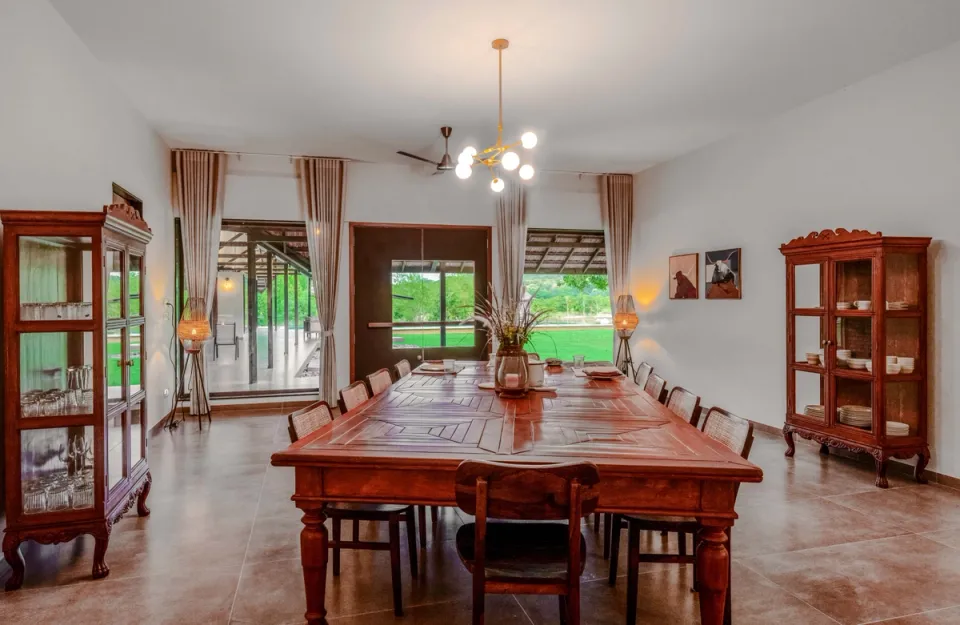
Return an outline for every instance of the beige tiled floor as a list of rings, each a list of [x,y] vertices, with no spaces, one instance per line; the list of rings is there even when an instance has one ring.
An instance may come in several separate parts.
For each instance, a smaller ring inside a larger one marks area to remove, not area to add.
[[[0,595],[0,623],[146,624],[161,623],[274,624],[301,623],[305,607],[299,559],[299,515],[289,500],[293,482],[292,470],[268,467],[270,451],[286,445],[285,425],[279,417],[219,418],[201,433],[191,424],[151,440],[150,456],[154,479],[150,518],[127,517],[115,526],[107,555],[112,574],[102,582],[89,580],[93,543],[86,538],[58,546],[23,545],[29,567],[23,590]],[[877,623],[892,625],[945,625],[960,621],[960,492],[937,485],[920,486],[895,473],[888,491],[874,489],[872,466],[817,453],[817,447],[799,442],[795,459],[784,459],[782,439],[760,433],[751,458],[765,469],[765,483],[742,487],[738,508],[741,517],[733,534],[734,622],[740,625],[815,625]],[[395,622],[416,625],[451,625],[470,622],[469,577],[460,565],[451,542],[464,517],[448,507],[428,541],[418,580],[411,581],[402,549],[405,617],[397,620],[392,613],[387,553],[344,552],[341,577],[330,578],[327,604],[331,625],[370,625]],[[645,565],[640,576],[640,624],[698,624],[697,596],[689,591],[693,570],[683,566]],[[596,538],[590,529],[588,561],[583,584],[583,624],[624,623],[625,579],[610,589]],[[487,623],[529,625],[559,622],[555,597],[489,597]],[[644,536],[650,549],[662,548],[660,536]],[[365,536],[383,535],[379,527],[363,526]]]

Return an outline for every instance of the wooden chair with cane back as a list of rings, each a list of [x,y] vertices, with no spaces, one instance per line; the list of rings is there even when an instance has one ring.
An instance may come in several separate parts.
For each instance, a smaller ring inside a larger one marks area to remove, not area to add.
[[[645,392],[661,404],[666,402],[666,381],[661,377],[655,373],[651,373],[648,378],[646,383],[643,388]]]
[[[694,517],[667,517],[623,515],[615,514],[613,518],[613,531],[611,535],[611,552],[609,582],[611,586],[615,585],[618,571],[618,559],[620,530],[628,526],[628,579],[626,625],[632,625],[636,622],[638,579],[638,569],[641,562],[693,564],[696,577],[699,524]],[[747,460],[753,443],[753,424],[749,421],[719,408],[713,407],[707,412],[704,421],[703,432]],[[642,530],[661,532],[676,532],[683,538],[678,543],[678,554],[664,553],[653,554],[640,552],[640,534]],[[731,623],[731,583],[727,589],[724,619],[726,625]],[[686,533],[694,534],[692,554],[687,554]],[[726,549],[730,550],[732,527],[727,532]]]
[[[582,518],[596,510],[598,502],[599,471],[593,463],[585,462],[533,465],[468,460],[460,463],[455,476],[455,495],[458,507],[475,517],[475,522],[464,525],[457,531],[456,544],[458,555],[473,577],[473,625],[483,625],[485,594],[557,594],[562,624],[580,625],[580,576],[584,569],[586,544],[580,529]],[[566,524],[553,522],[566,519]]]
[[[393,369],[395,374],[396,380],[398,380],[411,374],[412,370],[411,366],[408,360],[402,359],[394,365]]]
[[[689,391],[681,387],[675,387],[670,390],[665,406],[678,416],[679,416],[695,427],[697,427],[700,416],[700,397]]]
[[[366,376],[367,384],[372,395],[376,396],[388,389],[393,382],[389,370],[385,368],[381,368],[373,373]]]
[[[358,380],[339,391],[339,407],[342,415],[353,410],[364,402],[370,399],[370,394],[366,384],[363,380]]]
[[[635,378],[636,384],[642,388],[644,388],[649,377],[653,370],[653,366],[644,361],[637,368]]]
[[[328,545],[333,554],[333,575],[340,576],[340,549],[371,550],[386,550],[390,552],[394,610],[395,616],[402,616],[402,593],[399,524],[406,523],[411,576],[418,578],[418,552],[416,542],[416,531],[413,505],[349,503],[328,503],[324,509],[332,524],[333,536]],[[333,421],[333,415],[328,403],[321,401],[288,415],[290,437],[292,444]],[[359,521],[389,523],[389,542],[361,540],[359,534]],[[341,537],[341,523],[345,520],[351,521],[353,528],[353,541],[344,541]]]

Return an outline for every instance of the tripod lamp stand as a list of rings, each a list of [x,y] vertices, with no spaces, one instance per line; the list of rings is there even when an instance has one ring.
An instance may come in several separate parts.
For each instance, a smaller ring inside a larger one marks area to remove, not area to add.
[[[190,298],[187,303],[177,327],[177,335],[183,347],[186,357],[177,388],[172,409],[167,419],[167,428],[174,429],[185,419],[185,415],[178,422],[176,415],[181,395],[185,388],[185,379],[189,370],[193,388],[201,399],[199,403],[198,421],[202,430],[202,417],[212,418],[209,403],[207,398],[203,367],[203,346],[213,336],[206,312],[205,301],[201,298]]]
[[[629,340],[638,325],[639,321],[632,295],[618,295],[616,306],[616,310],[614,318],[614,326],[620,341],[617,352],[616,363],[624,373],[630,375],[635,381],[637,373],[632,357]]]

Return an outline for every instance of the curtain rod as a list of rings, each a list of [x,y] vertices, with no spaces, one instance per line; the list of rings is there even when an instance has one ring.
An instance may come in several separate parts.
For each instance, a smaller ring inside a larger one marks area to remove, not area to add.
[[[239,157],[246,156],[256,156],[280,158],[285,158],[292,162],[294,158],[307,157],[304,155],[297,155],[273,153],[251,152],[247,152],[224,150],[203,149],[189,148],[171,148],[174,150],[191,150],[198,151],[217,152],[229,155],[234,155]],[[552,169],[542,169],[541,173],[548,173],[565,174],[583,176],[602,176],[608,174],[599,172]],[[318,158],[329,158],[339,160],[346,162],[373,163],[375,162],[341,157],[315,157]],[[383,164],[393,164],[387,162]]]

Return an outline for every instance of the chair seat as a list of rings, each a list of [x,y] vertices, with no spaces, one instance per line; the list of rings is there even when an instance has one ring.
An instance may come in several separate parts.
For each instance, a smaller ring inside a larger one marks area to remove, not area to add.
[[[412,506],[404,504],[352,503],[328,503],[325,510],[333,514],[350,515],[375,514],[379,515],[403,513]]]
[[[565,580],[567,576],[568,525],[558,523],[514,522],[489,522],[487,526],[485,571],[488,578],[539,580]],[[456,538],[457,551],[464,565],[472,572],[475,555],[475,523],[460,526]],[[581,535],[581,553],[580,574],[584,570],[586,549],[585,538]]]

